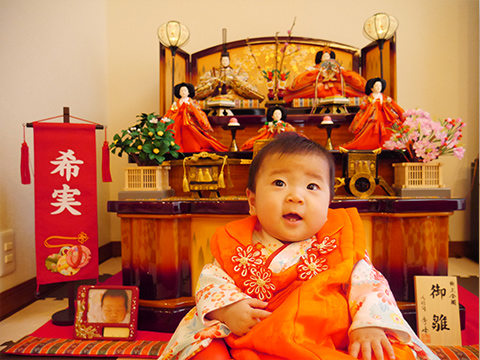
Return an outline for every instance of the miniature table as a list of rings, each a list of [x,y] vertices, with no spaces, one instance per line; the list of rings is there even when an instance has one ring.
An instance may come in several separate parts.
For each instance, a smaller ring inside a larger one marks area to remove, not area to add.
[[[328,150],[333,150],[333,144],[332,146],[331,136],[332,130],[340,127],[342,125],[338,123],[324,124],[326,123],[321,123],[317,125],[320,129],[325,129],[327,134],[327,139],[326,143],[324,147]]]
[[[232,138],[231,143],[229,149],[230,152],[236,152],[239,150],[237,145],[236,138],[236,131],[245,129],[246,126],[244,125],[239,124],[235,125],[230,125],[226,124],[228,125],[223,125],[222,128],[223,130],[227,130],[231,132],[231,136]]]
[[[173,199],[162,201],[108,201],[108,211],[117,213],[121,220],[122,263],[123,285],[139,286],[140,292],[139,329],[171,332],[194,304],[194,292],[196,281],[203,266],[213,260],[210,250],[209,240],[215,229],[231,221],[245,217],[248,213],[248,204],[245,198],[211,200]],[[411,198],[382,197],[366,199],[347,197],[336,197],[330,208],[357,207],[364,223],[367,236],[367,246],[374,264],[387,278],[397,301],[414,301],[413,275],[448,275],[448,218],[455,211],[465,209],[465,199]]]

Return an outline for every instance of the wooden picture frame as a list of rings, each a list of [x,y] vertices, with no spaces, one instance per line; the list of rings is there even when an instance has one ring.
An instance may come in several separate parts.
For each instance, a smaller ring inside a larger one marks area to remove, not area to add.
[[[75,338],[80,339],[100,339],[123,340],[133,340],[136,336],[138,320],[139,292],[138,287],[132,286],[103,286],[81,285],[78,289],[77,295],[75,321]]]

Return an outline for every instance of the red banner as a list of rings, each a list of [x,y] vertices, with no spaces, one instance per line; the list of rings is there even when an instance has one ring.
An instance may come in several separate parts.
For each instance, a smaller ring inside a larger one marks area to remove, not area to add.
[[[34,123],[35,191],[35,226],[37,277],[37,285],[51,283],[98,278],[98,243],[97,210],[96,155],[95,125],[60,123]]]

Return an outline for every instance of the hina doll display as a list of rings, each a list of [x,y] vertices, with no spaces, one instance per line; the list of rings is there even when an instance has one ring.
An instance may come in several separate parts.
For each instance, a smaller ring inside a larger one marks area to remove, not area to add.
[[[230,56],[228,51],[224,50],[221,54],[220,67],[206,72],[200,79],[199,84],[195,87],[197,100],[203,100],[207,99],[212,100],[218,99],[229,100],[234,100],[235,98],[246,99],[252,99],[261,101],[265,98],[254,86],[248,83],[248,76],[246,73],[239,70],[234,70],[230,65]]]
[[[353,140],[340,147],[351,150],[372,150],[382,148],[385,142],[389,140],[392,134],[391,128],[394,123],[402,123],[404,119],[403,115],[404,111],[393,99],[383,94],[386,87],[386,80],[377,77],[368,80],[365,89],[367,96],[363,98],[359,111],[354,118],[348,130],[356,135]]]
[[[284,100],[288,103],[297,98],[324,98],[337,96],[348,97],[361,97],[365,96],[364,90],[366,81],[361,75],[351,70],[344,69],[335,59],[336,55],[333,51],[326,47],[323,51],[319,51],[316,55],[315,62],[315,66],[297,76],[286,90]]]
[[[206,114],[202,110],[198,104],[193,98],[195,95],[195,90],[193,85],[188,83],[180,83],[175,86],[174,93],[179,100],[173,103],[163,118],[168,118],[175,122],[169,127],[175,131],[174,135],[176,144],[180,146],[180,152],[199,152],[203,151],[210,152],[224,152],[228,150],[226,146],[221,143],[210,134],[213,130]]]
[[[255,141],[259,140],[263,140],[270,139],[283,132],[293,131],[294,133],[295,128],[290,124],[285,121],[287,117],[287,113],[285,108],[281,106],[274,106],[268,108],[266,116],[267,121],[264,126],[260,128],[257,135],[247,140],[241,147],[240,151],[252,151]]]

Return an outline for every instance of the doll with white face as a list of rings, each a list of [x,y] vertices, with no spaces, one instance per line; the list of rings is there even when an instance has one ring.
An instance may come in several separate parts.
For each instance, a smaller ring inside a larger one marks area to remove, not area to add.
[[[386,86],[386,81],[378,77],[368,80],[365,89],[367,96],[363,98],[359,111],[355,116],[348,130],[355,135],[354,139],[340,147],[351,150],[374,150],[379,148],[383,148],[385,142],[389,140],[392,134],[391,126],[396,123],[402,123],[404,119],[403,115],[404,111],[394,100],[384,94]]]

